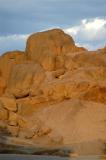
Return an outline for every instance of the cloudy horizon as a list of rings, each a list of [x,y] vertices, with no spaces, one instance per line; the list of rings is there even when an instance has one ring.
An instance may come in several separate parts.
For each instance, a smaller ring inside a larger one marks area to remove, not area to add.
[[[6,51],[17,50],[24,50],[26,41],[29,35],[35,32],[46,30],[53,28],[59,28],[63,29],[66,33],[72,36],[77,45],[86,47],[87,49],[91,50],[95,50],[102,47],[106,46],[106,14],[105,12],[106,8],[106,4],[105,0],[100,0],[102,1],[96,0],[42,0],[7,0],[0,0],[0,54],[6,52]]]

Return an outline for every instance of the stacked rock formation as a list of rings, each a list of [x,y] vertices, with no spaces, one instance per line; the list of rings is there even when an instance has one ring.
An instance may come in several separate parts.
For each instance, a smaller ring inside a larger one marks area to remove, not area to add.
[[[17,137],[20,139],[27,139],[34,143],[45,145],[71,145],[78,149],[77,144],[90,144],[86,152],[90,154],[95,152],[100,153],[102,152],[101,146],[98,143],[94,149],[92,143],[106,140],[106,52],[105,48],[92,52],[87,50],[82,47],[77,47],[71,37],[59,29],[54,29],[47,31],[33,34],[28,38],[26,46],[25,52],[17,51],[10,52],[3,54],[0,58],[0,127],[5,129],[13,137]],[[80,152],[84,153],[84,146]]]

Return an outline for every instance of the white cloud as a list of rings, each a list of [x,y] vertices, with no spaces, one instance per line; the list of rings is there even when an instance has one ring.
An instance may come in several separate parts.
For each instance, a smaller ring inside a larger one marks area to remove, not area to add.
[[[30,34],[13,34],[15,35],[1,36],[0,37],[0,53],[7,52],[5,51],[18,50],[24,50],[26,41],[29,35]]]
[[[102,47],[106,46],[106,19],[100,18],[96,18],[92,19],[85,19],[81,20],[80,24],[79,25],[64,29],[65,32],[73,37],[75,41],[78,46],[82,46],[89,49],[90,50],[94,50],[98,48],[102,48]],[[26,39],[28,38],[29,34],[13,34],[15,35],[1,36],[0,37],[0,53],[7,52],[5,51],[18,50],[24,50],[26,45]],[[60,27],[55,27],[58,28]],[[51,29],[50,27],[49,29]]]
[[[106,39],[106,19],[100,18],[95,18],[93,19],[83,19],[79,25],[78,26],[74,26],[63,30],[65,31],[65,32],[73,36],[73,37],[77,43],[78,43],[84,46],[84,45],[84,43],[88,43],[86,44],[85,45],[86,46],[88,47],[86,48],[93,49],[98,48],[98,46],[100,46],[104,45],[103,40],[105,43]],[[93,42],[98,43],[93,47],[94,46],[90,47],[91,46],[91,42],[93,46]]]
[[[22,34],[18,34],[20,35],[15,34],[14,35],[2,36],[0,36],[0,41],[4,41],[13,40],[17,41],[15,40],[26,40],[29,35],[30,34],[24,34],[26,35]]]
[[[95,46],[91,43],[92,44],[88,43],[77,43],[75,44],[79,47],[83,47],[88,49],[89,50],[95,50],[99,48],[103,48],[101,47],[105,45],[97,45]]]

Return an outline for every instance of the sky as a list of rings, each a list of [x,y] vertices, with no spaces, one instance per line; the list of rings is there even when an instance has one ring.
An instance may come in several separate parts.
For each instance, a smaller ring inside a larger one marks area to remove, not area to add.
[[[16,50],[24,50],[26,41],[29,35],[36,32],[47,30],[53,28],[59,28],[63,29],[66,33],[70,34],[74,39],[77,45],[86,47],[90,50],[94,50],[106,46],[106,0],[0,0],[0,54],[1,54],[7,51]]]

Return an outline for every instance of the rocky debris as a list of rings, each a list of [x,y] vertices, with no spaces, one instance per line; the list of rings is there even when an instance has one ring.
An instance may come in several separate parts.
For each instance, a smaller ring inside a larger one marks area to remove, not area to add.
[[[0,126],[1,130],[0,135],[6,136],[8,140],[7,135],[13,137],[11,138],[17,137],[16,145],[19,140],[26,140],[33,144],[44,146],[55,147],[58,145],[63,146],[71,145],[73,153],[84,154],[93,154],[104,153],[103,148],[104,142],[106,139],[106,72],[106,59],[105,48],[95,51],[88,51],[83,48],[78,48],[71,37],[59,29],[55,29],[31,35],[28,39],[25,53],[18,51],[8,52],[0,57]],[[98,143],[99,139],[101,143]]]

